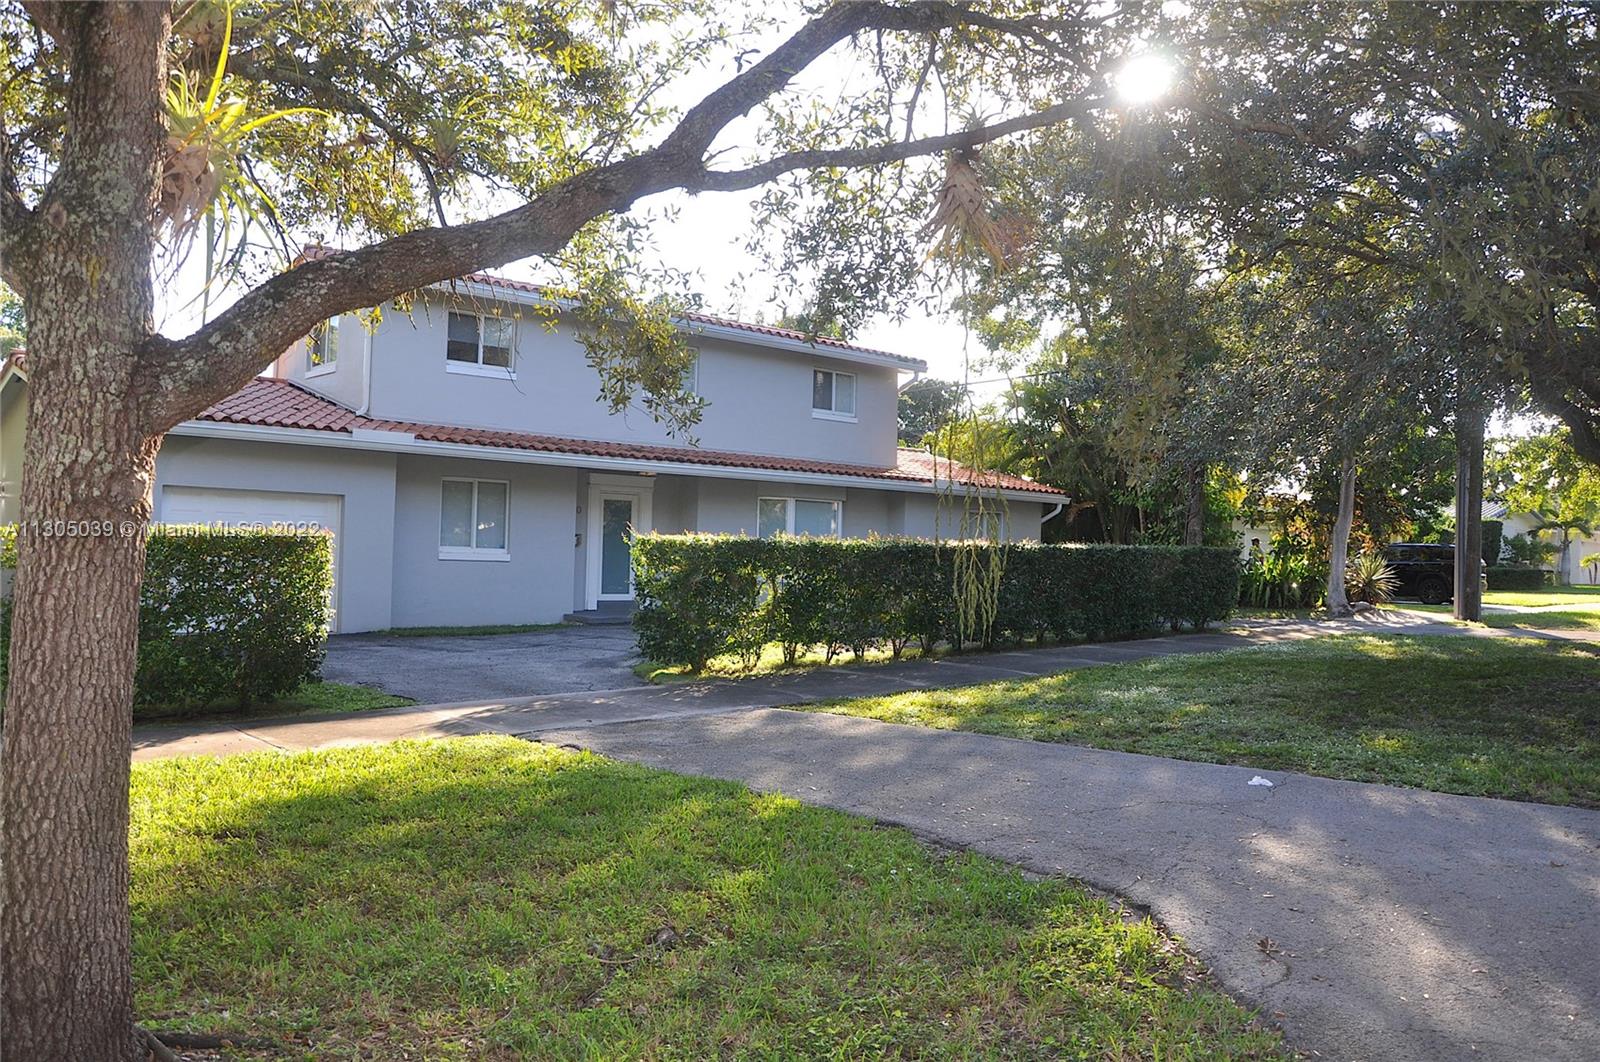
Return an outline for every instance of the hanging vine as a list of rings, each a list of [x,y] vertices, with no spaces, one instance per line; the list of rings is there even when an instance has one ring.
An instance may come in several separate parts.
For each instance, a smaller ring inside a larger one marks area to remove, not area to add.
[[[963,329],[963,402],[934,435],[932,451],[936,489],[935,540],[941,551],[950,549],[956,648],[971,642],[988,642],[999,607],[999,597],[1009,549],[1006,502],[997,482],[991,482],[982,471],[998,463],[998,453],[990,453],[995,434],[972,400],[970,346],[973,310],[969,287],[974,259],[981,253],[1002,269],[1005,261],[1001,227],[989,210],[987,191],[975,167],[976,151],[963,151],[949,155],[935,210],[923,234],[937,237],[930,255],[947,260],[956,271],[961,289],[960,310]],[[954,513],[954,536],[947,541],[943,532],[946,514]]]

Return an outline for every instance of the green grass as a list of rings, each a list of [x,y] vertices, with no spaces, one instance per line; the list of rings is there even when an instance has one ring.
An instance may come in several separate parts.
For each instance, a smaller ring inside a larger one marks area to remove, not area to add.
[[[1084,669],[1054,677],[819,704],[808,709],[904,723],[1359,780],[1390,783],[1448,792],[1600,807],[1600,656],[1587,646],[1508,638],[1348,636]]]
[[[835,667],[885,663],[895,659],[888,648],[870,647],[863,658],[857,659],[848,649],[837,653],[830,663],[822,650],[812,649],[798,655],[793,663],[785,663],[781,645],[772,643],[764,646],[753,666],[747,666],[741,657],[731,654],[712,658],[703,669],[697,672],[688,665],[663,664],[653,661],[643,661],[633,666],[634,673],[646,682],[658,684],[718,677],[746,677],[809,670],[825,666]],[[911,645],[905,648],[900,659],[915,659],[923,655],[919,646]],[[943,655],[937,649],[933,655]]]
[[[269,1037],[294,1057],[339,1058],[1216,1058],[1279,1057],[1279,1040],[1206,982],[1197,966],[1149,921],[1130,919],[1066,881],[1033,879],[986,858],[929,848],[904,831],[727,783],[623,765],[592,756],[503,738],[472,738],[297,754],[173,759],[135,765],[132,789],[133,932],[138,1020],[147,1027]]]
[[[1581,608],[1583,609],[1511,613],[1486,611],[1482,612],[1482,625],[1494,628],[1522,628],[1538,630],[1600,630],[1600,608]],[[1392,606],[1405,610],[1439,614],[1447,618],[1453,613],[1450,605],[1428,605],[1410,602],[1399,602]]]
[[[362,686],[327,682],[311,682],[304,684],[287,696],[276,701],[260,703],[241,709],[234,705],[222,703],[203,708],[171,709],[160,706],[140,706],[136,712],[136,722],[187,722],[207,719],[280,716],[300,714],[354,712],[416,704],[413,699]]]
[[[1568,606],[1579,609],[1600,609],[1600,586],[1574,585],[1548,588],[1540,591],[1485,591],[1483,598],[1485,604],[1493,604],[1533,607],[1556,606]]]
[[[372,633],[398,637],[446,637],[498,635],[542,632],[565,628],[575,624],[559,623],[537,624],[511,624],[464,626],[431,626],[392,628]]]

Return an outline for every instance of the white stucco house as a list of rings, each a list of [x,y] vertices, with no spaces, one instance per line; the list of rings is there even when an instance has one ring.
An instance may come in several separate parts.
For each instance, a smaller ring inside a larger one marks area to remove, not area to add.
[[[598,400],[600,382],[566,318],[529,312],[552,307],[538,286],[478,274],[423,293],[407,313],[387,304],[371,332],[354,314],[338,318],[279,356],[269,373],[168,434],[158,458],[153,519],[171,523],[310,523],[332,531],[335,539],[335,630],[351,632],[409,626],[550,622],[571,614],[626,606],[632,598],[629,529],[845,536],[950,534],[964,503],[949,481],[981,480],[1006,500],[1002,533],[1014,540],[1038,540],[1041,520],[1063,500],[1061,492],[1021,478],[966,470],[896,446],[898,385],[927,368],[919,359],[766,326],[695,315],[680,320],[699,356],[691,386],[706,402],[694,447],[676,441],[642,411],[613,417]],[[0,389],[0,519],[15,519],[27,363],[13,358]]]

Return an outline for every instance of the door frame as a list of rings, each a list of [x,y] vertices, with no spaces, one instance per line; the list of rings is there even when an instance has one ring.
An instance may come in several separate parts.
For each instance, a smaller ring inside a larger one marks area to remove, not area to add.
[[[602,548],[602,523],[604,498],[628,498],[634,505],[634,527],[636,531],[652,530],[652,500],[654,481],[649,477],[590,473],[587,508],[585,597],[587,609],[594,610],[601,601],[633,600],[631,568],[629,593],[622,595],[602,595],[600,591]]]

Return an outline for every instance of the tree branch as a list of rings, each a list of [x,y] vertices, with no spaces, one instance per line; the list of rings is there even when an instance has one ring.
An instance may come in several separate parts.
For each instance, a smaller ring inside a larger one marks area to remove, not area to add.
[[[795,169],[820,166],[865,167],[976,145],[1085,114],[1089,105],[1072,101],[987,126],[943,136],[849,148],[794,151],[740,171],[711,172],[705,168],[705,153],[726,126],[781,90],[802,70],[839,42],[863,30],[879,28],[930,34],[969,21],[972,11],[946,2],[905,7],[884,3],[848,2],[834,5],[807,23],[760,61],[727,81],[691,108],[657,148],[558,181],[521,206],[479,222],[421,229],[360,249],[304,263],[259,285],[218,317],[182,341],[153,336],[139,352],[146,395],[145,428],[153,434],[167,430],[241,387],[269,360],[333,314],[374,306],[399,294],[522,258],[557,253],[590,220],[629,209],[637,199],[678,187],[693,191],[749,188]]]

